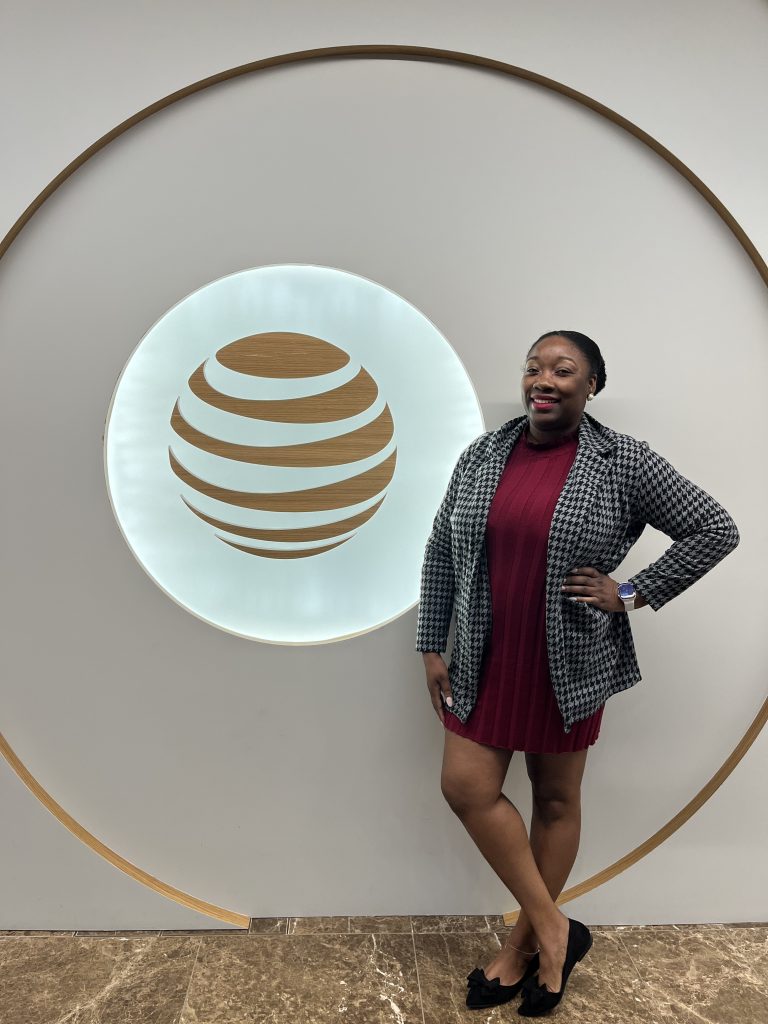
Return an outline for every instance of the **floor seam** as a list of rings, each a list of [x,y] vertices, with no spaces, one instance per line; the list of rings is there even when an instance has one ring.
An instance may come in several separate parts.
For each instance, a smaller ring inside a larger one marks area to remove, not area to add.
[[[624,941],[623,938],[617,929],[614,933],[617,937],[621,946],[627,955],[640,980],[646,983],[646,980],[643,976],[628,947]]]
[[[203,941],[204,941],[202,935],[198,942],[198,946],[195,954],[195,958],[191,969],[188,983],[184,998],[176,1024],[180,1024],[188,1004],[188,998],[194,973]]]
[[[420,982],[420,977],[419,973],[417,952],[415,942],[415,933],[413,929],[413,923],[411,918],[411,934],[414,959],[414,964],[416,975],[419,1000],[419,1005],[421,1010],[422,1020],[422,1024],[425,1024],[425,1013]]]

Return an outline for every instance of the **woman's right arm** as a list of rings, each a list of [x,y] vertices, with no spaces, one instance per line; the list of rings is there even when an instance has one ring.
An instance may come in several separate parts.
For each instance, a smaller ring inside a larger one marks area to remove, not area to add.
[[[443,699],[450,708],[453,702],[447,668],[441,653],[446,650],[454,602],[455,580],[452,554],[450,517],[464,470],[468,461],[473,442],[461,454],[454,469],[445,494],[434,519],[431,533],[427,541],[422,569],[418,618],[416,650],[422,652],[431,702],[440,721],[444,723]]]
[[[451,528],[450,519],[461,480],[469,455],[470,445],[461,454],[452,473],[447,489],[433,521],[432,529],[426,544],[421,574],[420,597],[417,630],[416,650],[422,652],[442,652],[446,649],[453,606],[455,581],[451,542]]]

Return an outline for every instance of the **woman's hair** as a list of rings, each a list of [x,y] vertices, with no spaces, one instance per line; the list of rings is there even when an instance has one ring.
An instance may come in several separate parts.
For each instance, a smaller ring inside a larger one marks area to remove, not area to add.
[[[549,331],[540,336],[528,351],[528,356],[537,343],[549,337],[561,336],[567,339],[577,346],[588,361],[590,368],[590,374],[594,374],[597,379],[595,394],[599,392],[604,388],[606,381],[605,363],[598,345],[589,337],[579,332],[566,330]]]

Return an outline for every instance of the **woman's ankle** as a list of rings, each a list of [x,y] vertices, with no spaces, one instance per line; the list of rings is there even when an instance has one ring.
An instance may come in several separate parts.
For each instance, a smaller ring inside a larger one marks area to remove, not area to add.
[[[547,949],[561,944],[563,940],[563,935],[567,936],[569,927],[568,921],[568,917],[558,909],[557,914],[553,917],[552,921],[542,926],[540,934],[540,945]]]
[[[512,950],[518,953],[523,957],[527,959],[534,955],[538,950],[538,945],[535,934],[530,930],[518,933],[513,929],[506,938],[504,944],[504,948]]]

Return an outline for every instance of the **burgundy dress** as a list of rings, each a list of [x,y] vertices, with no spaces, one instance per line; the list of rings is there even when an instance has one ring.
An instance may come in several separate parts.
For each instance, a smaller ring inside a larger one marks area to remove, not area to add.
[[[486,546],[492,605],[492,629],[481,667],[477,701],[465,724],[445,707],[445,728],[484,745],[535,753],[560,753],[584,749],[593,744],[598,737],[604,705],[586,719],[576,722],[566,734],[549,673],[545,619],[545,587],[548,535],[554,509],[576,454],[579,432],[543,445],[531,444],[527,425],[508,459],[489,510],[486,531]]]

